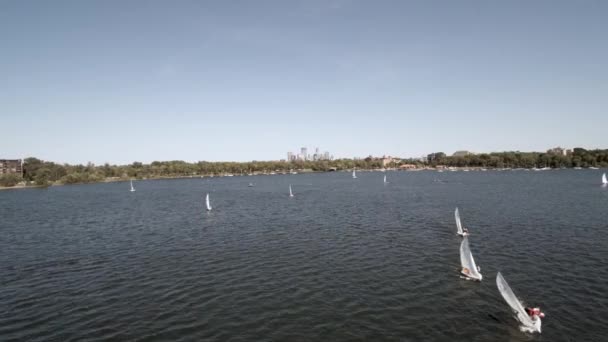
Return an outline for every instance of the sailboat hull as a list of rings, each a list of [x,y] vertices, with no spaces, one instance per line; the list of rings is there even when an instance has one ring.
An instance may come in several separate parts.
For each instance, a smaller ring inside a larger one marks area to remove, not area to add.
[[[460,273],[460,277],[463,279],[468,280],[480,282],[482,281],[482,278],[480,278],[472,277],[471,275],[467,275],[467,274],[461,271]]]

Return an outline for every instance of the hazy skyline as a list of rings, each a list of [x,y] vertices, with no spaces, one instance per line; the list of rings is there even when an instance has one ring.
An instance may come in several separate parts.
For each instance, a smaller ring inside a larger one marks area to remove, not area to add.
[[[336,158],[384,154],[415,158],[431,152],[465,150],[480,152],[511,150],[543,151],[554,146],[596,148],[607,148],[608,60],[608,3],[603,1],[343,1],[0,1],[0,112],[2,131],[0,158],[36,157],[59,162],[82,163],[124,163],[159,160],[279,160],[302,146],[330,151]]]

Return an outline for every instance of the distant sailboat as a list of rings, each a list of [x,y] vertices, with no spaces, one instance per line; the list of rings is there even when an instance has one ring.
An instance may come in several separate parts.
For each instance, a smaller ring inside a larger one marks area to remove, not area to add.
[[[210,204],[209,194],[207,192],[206,197],[206,210],[211,212],[212,208]]]
[[[133,185],[132,179],[130,182],[130,192],[134,192],[136,191]]]
[[[603,173],[602,178],[602,184],[604,185],[608,185],[608,180],[606,174],[607,173]]]
[[[352,178],[355,179],[357,178],[355,168],[353,168]]]
[[[455,211],[454,216],[455,214],[455,218],[457,229],[457,234],[463,237],[468,235],[468,230],[465,231],[465,228],[462,227],[461,221],[458,208],[456,208]]]
[[[289,188],[289,197],[294,197],[292,190],[292,187],[290,183]]]
[[[545,316],[538,308],[532,309],[533,314],[530,316],[522,304],[516,296],[500,272],[497,272],[496,282],[498,289],[502,296],[511,308],[515,314],[515,318],[522,324],[520,330],[531,333],[536,332],[541,333],[541,319]]]
[[[482,281],[482,276],[480,272],[480,268],[476,264],[470,250],[468,239],[467,236],[463,238],[460,248],[460,255],[462,270],[461,268],[461,273],[465,278],[478,281]]]
[[[383,182],[384,184],[388,183],[387,180],[387,178],[385,174],[384,177]]]

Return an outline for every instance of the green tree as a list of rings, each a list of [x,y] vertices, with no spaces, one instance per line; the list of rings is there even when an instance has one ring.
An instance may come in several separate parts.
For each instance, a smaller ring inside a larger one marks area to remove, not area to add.
[[[0,186],[7,187],[12,187],[16,185],[23,180],[21,176],[17,174],[2,174],[4,175],[0,175]]]
[[[42,167],[36,171],[36,173],[34,177],[34,181],[36,185],[42,186],[46,186],[50,185],[51,180],[52,172],[48,167]]]

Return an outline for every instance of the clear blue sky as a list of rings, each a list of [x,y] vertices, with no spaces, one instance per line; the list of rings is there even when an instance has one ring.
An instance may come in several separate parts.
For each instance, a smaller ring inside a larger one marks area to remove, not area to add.
[[[452,152],[463,149],[479,152],[511,150],[545,150],[553,146],[597,148],[608,148],[608,1],[358,1],[354,0],[246,1],[4,1],[0,1],[0,158],[36,156],[42,159],[74,163],[122,163],[159,160],[264,160],[285,158],[286,152],[303,146],[318,147],[340,157],[375,155],[417,156],[436,151]]]

